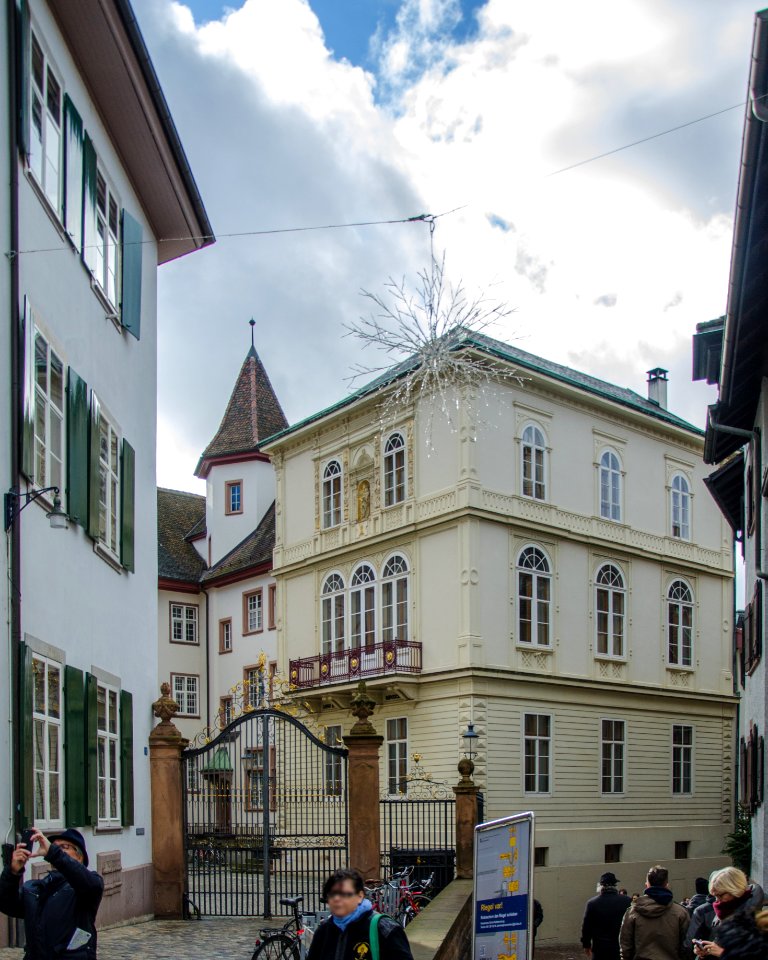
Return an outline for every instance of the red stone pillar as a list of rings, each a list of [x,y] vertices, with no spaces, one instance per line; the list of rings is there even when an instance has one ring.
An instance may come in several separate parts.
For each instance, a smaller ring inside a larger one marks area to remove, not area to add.
[[[183,823],[185,818],[183,809],[184,797],[182,786],[183,769],[182,752],[189,743],[171,721],[179,706],[170,696],[170,686],[165,682],[161,688],[161,698],[153,704],[154,715],[162,721],[150,732],[149,743],[151,795],[152,850],[154,881],[154,911],[157,918],[182,920],[185,876]]]
[[[366,690],[365,683],[361,681],[351,704],[352,714],[358,718],[344,742],[349,752],[348,769],[349,864],[361,872],[366,880],[380,877],[381,842],[380,837],[380,795],[379,758],[383,737],[377,734],[375,729],[368,719],[375,709],[375,701],[371,699]]]
[[[474,866],[474,845],[475,827],[478,821],[478,789],[471,777],[474,768],[469,759],[460,761],[459,772],[463,775],[460,781],[453,789],[456,796],[456,879],[472,879]]]

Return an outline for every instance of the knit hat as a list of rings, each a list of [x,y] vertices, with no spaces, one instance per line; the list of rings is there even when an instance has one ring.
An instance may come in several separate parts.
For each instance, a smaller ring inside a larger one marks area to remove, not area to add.
[[[81,852],[83,856],[83,862],[86,867],[89,865],[89,861],[84,838],[82,834],[77,830],[73,828],[69,828],[61,832],[47,836],[52,845],[56,841],[65,841],[77,847]]]
[[[697,894],[706,896],[709,892],[709,887],[708,878],[700,877],[695,879],[695,888]]]

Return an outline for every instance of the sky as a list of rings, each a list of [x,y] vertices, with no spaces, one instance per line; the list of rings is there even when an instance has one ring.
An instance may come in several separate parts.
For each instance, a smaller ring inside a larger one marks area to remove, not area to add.
[[[492,333],[530,351],[644,393],[647,370],[658,365],[670,370],[669,407],[701,427],[714,389],[691,381],[691,336],[697,323],[724,314],[744,108],[739,106],[711,119],[561,173],[569,165],[745,101],[755,5],[738,0],[582,0],[303,0],[133,0],[139,20],[218,239],[215,246],[160,268],[158,284],[159,366],[158,483],[180,489],[202,490],[193,473],[197,457],[216,431],[250,341],[249,318],[255,318],[256,346],[291,423],[345,396],[352,366],[368,358],[344,327],[369,311],[360,291],[382,292],[388,277],[412,278],[430,262],[429,233],[422,222],[229,239],[226,233],[388,219],[460,209],[438,220],[433,240],[453,279],[513,310]]]

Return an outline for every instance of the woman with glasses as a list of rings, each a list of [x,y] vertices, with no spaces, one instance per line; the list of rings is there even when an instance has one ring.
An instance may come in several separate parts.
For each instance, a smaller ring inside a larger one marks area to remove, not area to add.
[[[323,895],[332,916],[317,928],[308,955],[308,960],[414,960],[404,930],[395,920],[374,912],[372,904],[365,896],[363,876],[356,870],[349,868],[338,870],[327,879],[323,888]]]

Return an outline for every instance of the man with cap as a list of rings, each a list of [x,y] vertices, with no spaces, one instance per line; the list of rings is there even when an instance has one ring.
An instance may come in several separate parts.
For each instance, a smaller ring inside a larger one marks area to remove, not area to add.
[[[26,936],[25,960],[49,960],[60,955],[75,960],[93,960],[97,957],[95,919],[103,894],[103,880],[98,874],[88,869],[88,856],[83,835],[75,829],[68,829],[49,837],[36,830],[31,833],[30,844],[38,843],[34,853],[23,843],[16,845],[9,865],[0,873],[0,912],[24,920]],[[53,869],[40,879],[22,882],[27,861],[41,855]]]
[[[606,872],[600,878],[597,888],[597,895],[587,902],[582,925],[581,942],[587,956],[597,960],[620,960],[619,936],[624,915],[631,905],[631,898],[619,893],[617,889],[619,881],[612,872]]]

